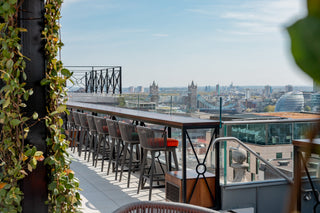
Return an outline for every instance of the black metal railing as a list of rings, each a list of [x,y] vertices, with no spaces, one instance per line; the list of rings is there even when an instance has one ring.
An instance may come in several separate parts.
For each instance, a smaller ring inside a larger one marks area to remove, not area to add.
[[[69,91],[73,91],[89,93],[103,93],[110,94],[108,93],[117,94],[122,94],[122,70],[121,66],[66,66],[66,68],[70,70],[73,74],[71,78],[71,81],[67,83],[67,88],[68,86]]]

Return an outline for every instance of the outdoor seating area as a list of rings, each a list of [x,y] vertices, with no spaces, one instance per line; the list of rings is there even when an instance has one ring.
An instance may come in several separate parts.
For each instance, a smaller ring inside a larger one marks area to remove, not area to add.
[[[158,129],[157,130],[150,128],[137,126],[123,121],[112,120],[104,117],[95,116],[85,113],[75,111],[71,111],[67,118],[67,136],[70,143],[70,151],[87,162],[91,161],[94,168],[100,166],[100,171],[103,172],[106,166],[107,176],[113,176],[115,180],[123,181],[125,175],[128,189],[131,182],[130,176],[134,172],[140,171],[139,183],[136,189],[138,194],[141,189],[149,188],[149,194],[148,199],[151,200],[153,187],[164,187],[164,180],[166,172],[172,166],[169,166],[169,152],[173,154],[174,170],[179,168],[175,149],[178,145],[178,141],[167,137],[165,131]],[[164,152],[167,166],[163,166],[159,159],[160,152]],[[148,188],[145,186],[146,182],[145,176],[150,180]],[[151,152],[150,165],[148,162],[148,152]],[[156,158],[158,161],[159,168],[156,168],[155,162]],[[154,132],[160,133],[160,136],[156,138]],[[155,186],[152,182],[159,183]],[[108,165],[104,164],[108,161]],[[143,152],[143,158],[141,155]]]

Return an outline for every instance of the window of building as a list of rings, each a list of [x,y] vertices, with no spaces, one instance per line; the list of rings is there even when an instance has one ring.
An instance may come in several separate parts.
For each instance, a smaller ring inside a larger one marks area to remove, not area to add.
[[[232,150],[229,150],[229,166],[231,166],[232,162]]]
[[[253,173],[251,173],[251,181],[255,181],[255,174]]]
[[[276,159],[282,159],[282,152],[278,152],[280,153],[276,153]]]

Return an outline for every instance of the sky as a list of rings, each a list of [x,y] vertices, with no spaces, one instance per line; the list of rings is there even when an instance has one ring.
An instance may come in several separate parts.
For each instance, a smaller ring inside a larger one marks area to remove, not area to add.
[[[193,81],[199,86],[214,85],[218,84],[223,85],[268,85],[281,86],[287,85],[312,86],[312,81],[295,64],[290,52],[290,39],[285,28],[306,14],[305,0],[65,0],[62,8],[61,29],[62,41],[65,45],[62,49],[62,60],[65,66],[80,65],[113,65],[122,66],[123,87],[136,86],[150,86],[154,80],[160,87],[174,87],[187,86]]]

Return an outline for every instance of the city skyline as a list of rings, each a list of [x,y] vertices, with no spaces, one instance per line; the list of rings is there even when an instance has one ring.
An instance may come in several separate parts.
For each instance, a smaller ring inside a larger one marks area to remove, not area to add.
[[[62,40],[65,45],[62,50],[62,60],[65,65],[120,65],[123,69],[123,87],[139,85],[147,88],[154,80],[162,87],[181,87],[190,84],[192,80],[198,85],[228,85],[232,83],[239,86],[250,85],[264,85],[279,86],[283,85],[312,86],[312,81],[303,73],[295,65],[290,52],[290,42],[285,28],[300,17],[305,14],[305,6],[302,0],[245,0],[240,2],[235,0],[199,1],[192,0],[162,1],[154,1],[138,0],[133,2],[128,0],[109,1],[101,0],[90,1],[82,0],[65,0],[62,10]]]

